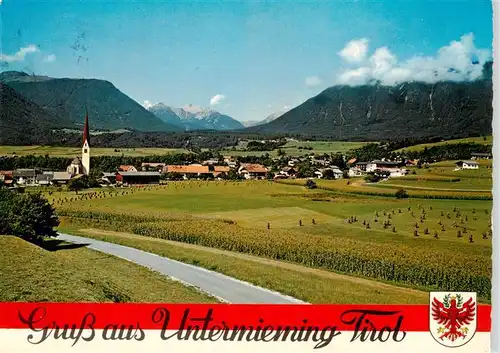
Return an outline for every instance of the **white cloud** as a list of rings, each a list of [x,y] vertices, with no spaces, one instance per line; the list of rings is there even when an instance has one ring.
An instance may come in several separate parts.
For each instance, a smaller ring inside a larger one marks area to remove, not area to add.
[[[367,84],[371,82],[379,82],[384,85],[394,85],[402,82],[413,81],[432,83],[440,81],[467,81],[476,79],[481,76],[484,63],[492,57],[488,49],[479,49],[475,47],[473,34],[468,34],[461,37],[459,41],[453,41],[448,45],[439,49],[435,56],[415,56],[405,61],[399,62],[396,56],[386,47],[377,48],[369,59],[360,62],[360,67],[346,70],[338,75],[337,83],[351,85]],[[346,61],[353,62],[348,57]]]
[[[9,62],[25,61],[24,60],[26,56],[26,55],[32,53],[39,52],[39,50],[35,45],[31,44],[29,45],[21,48],[15,53],[11,55],[5,54],[0,54],[0,61]]]
[[[305,79],[305,84],[310,87],[315,86],[317,86],[321,84],[322,83],[321,79],[316,76],[310,76]]]
[[[218,94],[214,96],[210,99],[210,105],[213,106],[218,104],[227,97],[224,96],[226,95],[220,94]]]
[[[366,56],[368,49],[368,41],[365,37],[361,39],[356,39],[349,42],[346,45],[338,54],[345,60],[349,62],[359,62],[364,60]]]
[[[51,63],[56,61],[56,55],[54,54],[50,54],[44,57],[44,61],[48,63]]]

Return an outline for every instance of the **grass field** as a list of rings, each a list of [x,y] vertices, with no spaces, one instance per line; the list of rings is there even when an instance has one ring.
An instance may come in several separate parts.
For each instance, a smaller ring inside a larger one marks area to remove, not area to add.
[[[489,301],[491,282],[491,239],[489,222],[491,217],[492,200],[426,199],[396,199],[391,188],[370,187],[370,190],[388,190],[388,197],[376,197],[342,192],[317,189],[310,190],[298,185],[287,185],[264,181],[242,182],[172,182],[165,186],[131,190],[121,190],[111,193],[81,196],[57,192],[50,195],[61,215],[65,216],[65,226],[76,229],[97,228],[180,242],[295,264],[301,266],[357,276],[414,288],[466,290],[475,289],[483,301]],[[313,299],[320,302],[328,296],[311,297],[306,290],[307,285],[297,285],[298,297]],[[330,298],[342,302],[337,295],[354,296],[355,289],[351,288]],[[464,192],[432,190],[437,195],[462,195]],[[424,176],[430,172],[421,170],[416,176]],[[489,194],[485,192],[468,192],[472,195]],[[383,223],[390,220],[391,226],[383,228]],[[292,289],[280,288],[290,295]],[[473,242],[469,242],[469,234],[473,234]],[[415,236],[415,222],[419,227]],[[419,221],[423,211],[426,217]],[[355,216],[357,221],[347,222]],[[317,181],[334,183],[339,181]],[[430,181],[423,180],[422,186]],[[426,194],[430,191],[417,190]]]
[[[355,142],[333,141],[290,141],[280,148],[286,155],[293,156],[300,156],[313,153],[318,154],[330,154],[339,152],[344,153],[352,149],[360,148],[369,142]],[[222,153],[237,156],[243,156],[254,155],[259,156],[267,153],[273,157],[277,157],[277,150],[271,151],[247,151],[245,150],[247,142],[242,142],[234,149],[225,149]]]
[[[476,170],[454,170],[456,161],[448,161],[431,164],[428,168],[410,168],[411,174],[404,177],[394,178],[376,183],[366,183],[363,178],[357,178],[333,180],[317,180],[316,182],[319,188],[342,193],[355,194],[362,194],[376,196],[393,195],[400,189],[405,189],[410,197],[419,198],[441,198],[458,199],[462,198],[473,199],[492,199],[492,160],[479,161],[481,167]],[[302,180],[285,179],[280,181],[280,183],[287,184],[295,184],[302,185],[306,182]]]
[[[81,148],[56,147],[48,146],[0,146],[0,156],[14,156],[12,155],[21,156],[28,155],[43,156],[48,155],[54,157],[66,157],[70,158],[81,154]],[[188,151],[184,149],[154,148],[92,148],[92,156],[119,156],[123,155],[130,156],[142,156],[161,155],[181,153],[188,153]]]
[[[62,243],[56,240],[47,240],[44,247],[52,249],[47,250],[16,237],[1,235],[0,240],[0,301],[55,302],[141,302],[216,303],[214,299],[147,269],[124,260],[82,247]]]
[[[487,136],[485,137],[475,137],[459,139],[443,141],[438,142],[434,143],[420,144],[400,149],[395,152],[408,151],[408,152],[413,151],[420,151],[427,147],[428,148],[432,148],[430,147],[445,145],[449,144],[466,143],[474,143],[486,145],[492,145],[493,141],[493,136]]]
[[[313,152],[317,154],[341,152],[345,152],[351,149],[363,146],[365,143],[352,142],[304,141],[298,141],[296,142],[289,142],[281,148],[289,155],[299,156],[304,154]],[[48,155],[54,157],[73,157],[81,153],[81,149],[77,148],[42,146],[0,146],[0,156],[21,156],[28,155],[43,156]],[[92,156],[140,156],[163,155],[189,152],[185,149],[157,148],[92,148]],[[235,156],[262,155],[268,153],[273,156],[277,156],[277,151],[248,152],[244,150],[245,143],[234,149],[224,149],[221,153]],[[303,149],[299,149],[299,147],[312,147],[314,150]]]

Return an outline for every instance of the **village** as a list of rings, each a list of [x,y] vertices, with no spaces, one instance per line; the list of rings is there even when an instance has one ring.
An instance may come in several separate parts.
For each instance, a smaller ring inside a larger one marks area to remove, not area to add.
[[[370,174],[380,176],[380,180],[402,177],[410,173],[407,167],[415,167],[419,161],[411,160],[401,161],[375,160],[367,162],[354,159],[346,160],[344,169],[332,164],[330,156],[316,156],[312,155],[303,157],[279,158],[273,158],[273,166],[254,163],[240,163],[234,156],[224,156],[219,159],[210,159],[194,163],[182,165],[169,165],[165,163],[144,162],[139,165],[121,165],[115,170],[100,173],[97,182],[102,186],[120,186],[154,184],[159,184],[169,180],[187,180],[191,179],[214,180],[238,179],[243,180],[259,180],[266,179],[270,180],[289,179],[300,177],[299,172],[300,166],[306,163],[312,167],[312,174],[308,179],[332,179],[365,177]],[[22,187],[60,185],[64,185],[77,178],[89,174],[90,168],[86,170],[82,163],[83,158],[75,157],[65,171],[45,170],[40,168],[18,169],[10,171],[0,170],[0,181],[7,187]],[[474,153],[470,159],[456,162],[455,170],[472,169],[479,169],[478,159],[490,159],[488,154]]]

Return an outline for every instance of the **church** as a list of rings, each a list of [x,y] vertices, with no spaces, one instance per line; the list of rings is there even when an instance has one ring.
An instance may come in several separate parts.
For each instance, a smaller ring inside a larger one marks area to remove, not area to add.
[[[89,175],[90,171],[90,155],[89,134],[88,113],[86,109],[85,122],[82,141],[82,153],[81,160],[79,157],[75,157],[75,158],[68,167],[67,171],[72,177],[78,175]]]

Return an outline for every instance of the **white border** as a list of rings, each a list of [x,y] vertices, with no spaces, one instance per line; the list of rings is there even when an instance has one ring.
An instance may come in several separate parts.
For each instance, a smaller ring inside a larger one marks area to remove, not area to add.
[[[499,33],[500,25],[500,0],[492,0],[493,10],[493,62],[493,127],[493,191],[493,210],[492,214],[493,238],[493,253],[492,260],[493,264],[492,285],[492,322],[491,349],[492,353],[500,353],[500,290],[499,285],[500,277],[499,273],[500,269],[499,265],[500,257],[499,250],[500,242],[498,238],[500,234],[496,229],[500,229],[500,211],[498,205],[498,196],[500,192],[500,166],[497,159],[500,154],[500,146],[498,141],[496,141],[500,133],[500,97],[499,93],[500,89],[500,73],[498,65],[500,46],[500,37]]]

